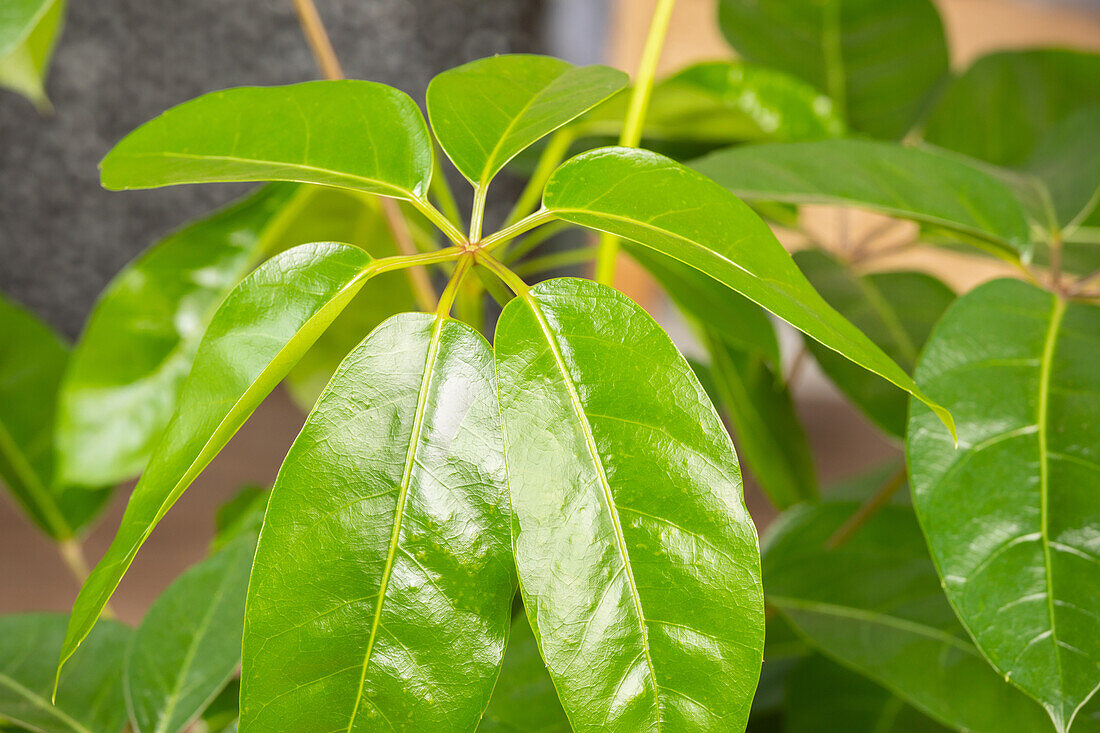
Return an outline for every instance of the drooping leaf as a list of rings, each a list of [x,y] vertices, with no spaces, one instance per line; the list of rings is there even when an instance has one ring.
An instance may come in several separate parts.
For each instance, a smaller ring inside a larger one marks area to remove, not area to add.
[[[558,697],[553,682],[540,655],[538,646],[525,616],[521,615],[513,622],[499,680],[477,731],[484,733],[573,733]]]
[[[959,451],[937,439],[924,410],[913,405],[907,444],[915,506],[948,595],[961,620],[994,667],[1047,708],[1059,731],[1068,728],[1076,712],[1100,685],[1100,571],[1100,538],[1094,530],[1100,517],[1100,371],[1100,306],[1066,302],[1050,293],[1016,280],[997,280],[972,291],[949,310],[932,335],[917,371],[931,392],[953,408],[959,420]]]
[[[253,533],[238,537],[221,551],[191,568],[174,581],[150,608],[132,640],[125,664],[125,687],[128,705],[138,733],[173,733],[184,730],[224,688],[239,663],[244,620],[245,598],[257,536]]]
[[[43,86],[53,49],[62,26],[67,0],[6,0],[0,11],[0,86],[7,87],[25,96],[43,110],[48,110],[50,105]]]
[[[488,703],[502,658],[515,586],[508,531],[507,486],[490,348],[469,326],[424,314],[402,314],[383,323],[344,361],[288,454],[272,491],[248,595],[241,692],[241,730],[374,730],[387,725],[412,730],[472,730]]]
[[[848,139],[786,144],[782,143],[728,148],[694,161],[691,166],[726,187],[746,201],[775,201],[795,203],[820,203],[861,208],[963,232],[988,242],[990,246],[1025,258],[1029,251],[1029,231],[1023,208],[1004,183],[954,157],[931,150],[906,147],[897,144],[865,140]]]
[[[629,239],[692,267],[744,295],[828,347],[922,399],[926,399],[911,378],[863,334],[828,305],[810,285],[766,224],[738,199],[716,183],[671,160],[647,151],[623,148],[606,148],[579,155],[558,168],[546,185],[543,205],[559,218]],[[951,431],[951,417],[941,406],[932,405]]]
[[[58,386],[69,356],[68,346],[47,326],[23,309],[0,296],[0,478],[22,510],[44,531],[55,539],[69,539],[95,517],[110,496],[110,489],[89,490],[58,485],[54,479],[55,432],[54,427]]]
[[[616,291],[590,281],[561,279],[541,282],[505,306],[496,330],[496,359],[513,513],[513,542],[526,612],[574,730],[739,730],[744,726],[758,675],[763,643],[763,616],[754,527],[745,510],[736,458],[725,430],[688,365],[669,338],[644,311]]]
[[[1018,51],[1000,52],[981,57],[947,88],[930,113],[925,129],[925,139],[932,143],[997,165],[1014,166],[1025,164],[1031,156],[1040,137],[1053,126],[1076,110],[1100,104],[1100,54],[1058,49],[1029,49]]]
[[[860,506],[855,503],[801,505],[785,512],[762,541],[768,602],[782,612],[808,642],[831,658],[881,684],[910,705],[947,726],[976,733],[1030,733],[1050,729],[1049,719],[1037,703],[1005,681],[982,657],[961,629],[943,593],[912,511],[908,507],[886,506],[839,547],[828,549],[826,543]]]
[[[576,67],[562,60],[546,56],[516,54],[490,57],[471,62],[439,74],[430,83],[427,92],[427,107],[432,126],[441,146],[460,172],[476,187],[483,187],[517,154],[538,140],[574,119],[625,87],[630,78],[622,72],[605,66]]]
[[[831,305],[858,327],[907,372],[912,373],[921,349],[939,318],[955,298],[954,292],[934,277],[919,272],[893,272],[858,275],[823,251],[808,250],[795,253],[794,259],[811,283]],[[889,434],[899,439],[904,438],[908,406],[906,396],[888,383],[815,343],[808,342],[808,347],[825,373],[842,392],[877,425]]]
[[[0,720],[11,722],[40,733],[119,733],[127,720],[122,681],[123,661],[131,633],[129,628],[115,621],[105,621],[89,637],[85,646],[73,658],[62,679],[63,685],[55,701],[51,702],[55,668],[54,663],[65,633],[66,616],[59,614],[25,614],[0,617]]]
[[[899,138],[916,122],[930,94],[948,73],[948,51],[940,18],[931,0],[719,0],[719,25],[727,40],[742,57],[794,74],[830,95],[851,128],[883,138]]]
[[[782,509],[802,501],[815,499],[817,492],[817,483],[812,455],[804,431],[795,411],[790,393],[783,381],[759,356],[732,347],[709,329],[706,335],[706,345],[711,357],[712,374],[723,405],[731,419],[740,456],[748,465],[761,487],[775,506]]]
[[[101,162],[102,185],[111,190],[133,189],[206,182],[287,180],[346,188],[393,197],[424,200],[432,173],[432,149],[426,125],[414,101],[402,92],[382,84],[356,80],[310,82],[279,87],[243,87],[210,93],[172,108],[129,134]]]
[[[335,244],[310,244],[291,249],[263,264],[232,291],[219,308],[200,343],[191,372],[182,389],[179,406],[132,495],[113,543],[89,576],[75,602],[59,665],[63,665],[88,633],[146,538],[183,492],[364,284],[374,271],[370,256],[358,248]]]

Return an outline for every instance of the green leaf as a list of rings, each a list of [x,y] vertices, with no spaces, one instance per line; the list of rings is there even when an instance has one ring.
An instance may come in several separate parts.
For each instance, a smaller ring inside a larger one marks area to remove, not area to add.
[[[786,384],[760,357],[729,346],[711,329],[706,334],[706,346],[711,356],[712,372],[720,398],[733,424],[735,441],[741,457],[748,465],[761,487],[775,506],[782,509],[801,501],[814,499],[817,494],[817,483],[811,451]]]
[[[923,715],[886,690],[863,677],[819,655],[804,658],[788,675],[785,715],[786,733],[833,733],[839,720],[844,722],[844,730],[850,733],[947,733],[950,729]]]
[[[739,147],[720,150],[694,162],[690,165],[747,201],[777,201],[801,204],[812,203],[851,206],[960,231],[988,242],[991,247],[1026,258],[1029,252],[1029,232],[1025,212],[1008,187],[994,177],[965,163],[956,156],[884,142],[851,139]]]
[[[110,496],[110,489],[91,490],[60,486],[54,480],[54,459],[55,445],[54,424],[58,386],[69,357],[68,346],[51,329],[25,310],[0,296],[0,477],[20,507],[35,524],[56,540],[69,539],[94,518]]]
[[[739,730],[744,727],[760,667],[764,626],[755,530],[744,508],[739,468],[729,438],[703,390],[670,339],[642,309],[612,289],[587,280],[558,279],[541,282],[505,306],[496,330],[496,361],[513,511],[513,543],[527,614],[574,730]]]
[[[53,49],[60,32],[65,14],[66,0],[7,0],[0,10],[0,86],[7,87],[25,96],[43,111],[50,110],[50,104],[45,92],[44,83]]]
[[[1091,213],[1100,199],[1100,137],[1096,133],[1100,126],[1100,107],[1091,107],[1074,113],[1049,129],[1038,141],[1035,150],[1023,171],[1024,178],[1034,187],[1037,200],[1033,205],[1037,212],[1034,218],[1049,230],[1073,229]]]
[[[198,728],[194,733],[236,733],[239,708],[239,680],[231,680],[203,712],[202,717],[202,728]]]
[[[261,486],[251,485],[242,488],[229,500],[218,507],[215,516],[215,535],[211,543],[210,552],[218,552],[241,535],[260,532],[263,522],[263,518],[269,496],[269,490]]]
[[[1060,732],[1067,729],[1080,706],[1100,687],[1100,616],[1100,539],[1094,529],[1100,521],[1100,422],[1100,306],[1064,302],[1050,293],[1016,280],[997,280],[972,291],[949,310],[932,335],[917,371],[931,392],[952,407],[959,419],[959,451],[937,438],[923,409],[913,405],[907,447],[915,505],[949,599],[982,652],[1003,675],[1045,705]]]
[[[113,190],[148,188],[186,183],[285,180],[346,188],[393,197],[424,200],[432,173],[432,151],[427,127],[414,101],[402,92],[382,84],[355,80],[309,82],[279,87],[242,87],[207,94],[171,109],[132,132],[113,148],[101,163],[102,185]]]
[[[1100,54],[1058,49],[1030,49],[990,54],[979,59],[948,87],[929,115],[925,129],[925,138],[928,142],[999,165],[1014,166],[1025,164],[1031,156],[1040,137],[1057,123],[1075,111],[1086,107],[1100,105]]]
[[[219,308],[200,343],[190,375],[183,386],[178,408],[131,497],[115,539],[82,588],[76,600],[59,665],[63,665],[86,636],[147,537],[183,492],[363,285],[374,271],[370,256],[357,248],[335,244],[314,244],[297,247],[266,262],[233,290]]]
[[[887,505],[838,548],[828,549],[826,543],[860,506],[852,502],[798,506],[784,513],[764,538],[764,575],[768,580],[768,602],[782,612],[808,642],[836,661],[874,680],[925,714],[950,727],[975,733],[1031,733],[1049,729],[1049,720],[1040,706],[1007,682],[989,666],[966,637],[944,596],[911,509]]]
[[[512,626],[499,680],[478,729],[481,733],[573,733],[559,700],[552,680],[541,657],[537,644],[525,615],[520,614]]]
[[[122,729],[127,719],[122,682],[123,661],[131,630],[118,622],[105,621],[89,637],[85,646],[72,660],[63,677],[63,688],[51,703],[51,691],[54,680],[54,660],[61,646],[65,631],[66,616],[59,614],[27,614],[0,617],[0,718],[40,733],[116,733]]]
[[[948,51],[940,18],[931,0],[720,0],[719,5],[719,25],[727,40],[742,57],[791,73],[829,94],[852,128],[882,138],[898,138],[908,131],[920,115],[930,94],[948,73]]]
[[[432,126],[441,146],[459,171],[476,187],[483,188],[512,158],[538,140],[586,112],[627,85],[629,77],[622,72],[605,66],[577,67],[556,58],[533,55],[504,55],[480,59],[441,73],[432,80],[427,91],[427,107]]]
[[[807,250],[794,254],[795,261],[809,280],[826,301],[858,327],[908,373],[915,368],[918,355],[937,321],[955,298],[954,292],[940,281],[926,274],[914,272],[895,272],[858,275],[823,251]],[[904,438],[908,409],[906,396],[881,379],[815,343],[807,342],[808,347],[825,373],[842,392],[877,425],[889,434],[899,439]]]
[[[911,378],[870,340],[834,310],[815,292],[765,223],[742,202],[711,180],[669,159],[644,150],[607,147],[574,157],[556,171],[547,184],[543,203],[556,217],[629,239],[690,266],[751,299],[821,343],[921,399],[926,399]],[[953,431],[950,413],[932,403],[944,423]]]
[[[288,454],[271,494],[248,595],[242,673],[241,730],[371,730],[385,728],[431,731],[472,730],[488,704],[504,652],[515,582],[509,542],[506,475],[489,345],[469,326],[424,314],[400,314],[382,324],[343,363]]]
[[[150,608],[133,638],[127,657],[125,679],[127,703],[138,733],[173,733],[184,730],[224,688],[240,661],[240,645],[243,632],[245,599],[256,541],[255,533],[239,536],[222,551],[189,569],[175,580]]]

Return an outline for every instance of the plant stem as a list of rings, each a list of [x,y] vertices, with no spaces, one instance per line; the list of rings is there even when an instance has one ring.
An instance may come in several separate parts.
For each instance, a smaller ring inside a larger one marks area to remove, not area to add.
[[[476,251],[476,256],[477,262],[492,272],[503,282],[517,295],[522,296],[526,294],[529,288],[524,281],[506,266],[483,249]]]
[[[409,256],[418,254],[418,250],[413,240],[408,224],[395,200],[379,196],[379,204],[398,251],[403,255]],[[422,267],[414,267],[407,270],[407,276],[417,304],[422,311],[430,312],[437,300],[436,293],[426,269]]]
[[[1063,240],[1060,232],[1053,232],[1049,243],[1050,253],[1050,265],[1051,285],[1053,290],[1057,293],[1064,294],[1062,286],[1062,260]]]
[[[824,545],[826,549],[836,549],[847,541],[865,524],[887,505],[895,493],[905,484],[907,477],[906,469],[903,465],[900,470],[894,475],[873,495],[866,500],[847,521],[838,528],[828,539]]]
[[[1075,296],[1082,294],[1088,284],[1095,280],[1100,279],[1100,269],[1097,269],[1088,274],[1081,277],[1073,283],[1073,284],[1068,290],[1068,295]]]
[[[89,575],[89,567],[79,540],[75,538],[69,538],[58,542],[57,547],[61,558],[79,586],[83,586]]]
[[[426,253],[404,256],[395,256],[375,260],[369,267],[375,275],[422,265],[443,263],[456,260],[466,253],[465,249],[454,246]]]
[[[448,317],[458,294],[463,280],[473,264],[474,259],[471,252],[463,252],[447,285],[439,299],[435,312],[438,318],[444,318]]]
[[[481,240],[479,249],[490,251],[523,233],[541,225],[553,219],[553,215],[548,209],[540,209],[521,220]]]
[[[463,220],[449,182],[443,173],[439,164],[441,153],[438,144],[433,144],[433,171],[435,172],[430,181],[429,191],[436,199],[442,211],[451,222],[460,230],[463,226]]]
[[[631,97],[630,103],[619,142],[622,147],[637,147],[641,140],[645,116],[652,91],[657,65],[668,29],[676,0],[659,0],[654,12]],[[598,282],[613,287],[620,240],[615,235],[603,234],[600,238],[595,275]]]
[[[537,208],[542,195],[545,184],[564,158],[576,137],[575,131],[569,127],[565,127],[553,134],[542,154],[534,171],[505,221],[505,227],[521,219]]]
[[[796,379],[798,378],[807,361],[808,353],[808,347],[804,341],[792,361],[791,366],[785,380],[788,390],[793,390]]]
[[[344,74],[313,0],[293,0],[299,21],[316,62],[324,77],[329,80],[345,79]]]
[[[517,266],[512,270],[519,276],[528,276],[546,271],[579,264],[591,261],[596,255],[596,247],[584,247],[580,248],[561,251],[534,258]]]
[[[552,237],[569,228],[570,224],[563,221],[555,221],[534,231],[528,235],[514,242],[512,246],[505,248],[498,257],[505,264],[511,264],[538,247]]]
[[[450,239],[454,244],[463,244],[467,241],[465,236],[457,228],[446,216],[425,199],[416,198],[408,199],[415,207]]]
[[[472,209],[470,226],[468,240],[471,244],[478,244],[481,240],[487,192],[487,186],[480,185],[475,188]]]

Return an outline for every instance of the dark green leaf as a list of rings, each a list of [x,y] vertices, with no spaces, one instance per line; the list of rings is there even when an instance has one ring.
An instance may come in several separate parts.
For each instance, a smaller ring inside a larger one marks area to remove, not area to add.
[[[509,544],[506,476],[489,346],[475,331],[460,323],[423,314],[402,314],[383,323],[343,362],[290,451],[272,491],[249,590],[242,673],[241,730],[373,730],[383,726],[422,731],[472,730],[488,703],[503,654],[515,584]]]
[[[879,273],[861,276],[819,249],[796,252],[794,259],[805,275],[826,301],[858,327],[907,372],[912,372],[922,347],[939,318],[955,298],[954,292],[940,281],[926,274],[914,272]],[[877,425],[889,434],[899,439],[904,438],[908,406],[906,396],[888,383],[815,343],[808,342],[808,346],[821,368],[840,390]]]
[[[883,138],[900,138],[916,121],[927,102],[927,98],[948,72],[948,51],[940,18],[931,0],[719,0],[719,24],[727,40],[744,58],[792,73],[828,93],[852,128]]]
[[[101,162],[102,184],[111,190],[145,188],[200,182],[287,180],[346,188],[401,198],[424,200],[432,173],[432,150],[427,128],[416,104],[404,93],[384,85],[364,80],[310,82],[280,87],[244,87],[210,93],[173,108],[127,135]]]
[[[947,312],[931,338],[917,370],[930,392],[952,407],[959,419],[959,451],[937,438],[925,410],[913,405],[907,444],[915,505],[948,596],[965,626],[994,667],[1046,707],[1059,730],[1067,729],[1078,709],[1100,685],[1100,558],[1100,492],[1100,359],[1100,307],[1062,301],[1050,293],[1018,281],[998,280],[972,291]]]
[[[1077,112],[1050,128],[1038,141],[1036,148],[1024,170],[1025,176],[1035,182],[1043,213],[1035,217],[1039,222],[1050,229],[1074,228],[1088,216],[1100,199],[1100,131],[1100,107],[1091,107]]]
[[[444,72],[433,79],[427,90],[427,106],[432,127],[443,149],[461,173],[476,187],[484,187],[509,160],[533,143],[587,111],[627,85],[629,78],[623,72],[603,66],[577,67],[556,58],[533,55],[505,55],[481,59]]]
[[[50,105],[45,93],[44,82],[52,52],[61,28],[65,12],[66,0],[6,0],[0,10],[0,84],[24,95],[42,110],[48,110]]]
[[[535,639],[525,616],[521,614],[513,623],[499,680],[478,729],[483,733],[571,733],[572,729],[559,700],[552,680],[543,662]]]
[[[66,619],[62,614],[28,614],[0,617],[0,718],[41,733],[117,733],[125,724],[127,717],[122,681],[124,655],[132,632],[128,627],[113,621],[104,621],[88,638],[85,646],[74,656],[62,677],[63,688],[59,692],[55,702],[51,702],[55,668],[54,663],[64,638]]]
[[[242,488],[228,501],[218,507],[215,517],[215,536],[211,542],[211,552],[217,552],[242,534],[258,532],[261,528],[269,494],[268,490],[260,486],[247,486]]]
[[[173,582],[151,607],[134,635],[126,661],[126,690],[127,702],[138,733],[175,733],[182,730],[204,710],[226,684],[238,665],[243,631],[245,599],[256,541],[255,533],[238,537],[222,551],[192,567]]]
[[[746,200],[828,204],[857,207],[964,232],[1018,257],[1029,252],[1029,232],[1024,210],[1006,185],[994,177],[961,161],[958,157],[927,150],[868,140],[826,140],[814,142],[749,146],[723,149],[691,163],[693,167]]]
[[[193,733],[236,733],[239,710],[239,680],[231,680],[202,713],[202,727]]]
[[[496,330],[497,369],[513,510],[513,541],[527,614],[574,730],[741,730],[746,721],[761,662],[764,629],[755,530],[743,504],[740,474],[730,440],[703,390],[669,338],[642,309],[612,289],[584,280],[559,279],[541,282],[505,306]]]
[[[834,310],[813,289],[766,224],[741,201],[711,180],[669,159],[644,150],[608,147],[572,158],[554,173],[546,187],[543,204],[557,217],[635,241],[694,268],[746,296],[815,339],[921,399],[926,399],[911,378],[870,340]],[[949,413],[933,403],[944,424],[953,430]]]

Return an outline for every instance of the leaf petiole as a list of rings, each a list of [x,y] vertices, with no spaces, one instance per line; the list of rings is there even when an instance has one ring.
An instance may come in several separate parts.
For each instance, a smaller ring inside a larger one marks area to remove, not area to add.
[[[573,143],[577,138],[577,131],[574,126],[568,126],[558,130],[549,140],[539,159],[536,167],[506,220],[505,225],[513,224],[536,209],[541,198],[543,189],[547,180],[564,159]]]
[[[514,272],[520,276],[528,276],[547,271],[589,262],[596,257],[597,249],[591,246],[576,248],[548,254],[528,260],[515,267]]]
[[[479,249],[475,254],[476,261],[494,274],[517,295],[522,296],[526,294],[529,288],[523,280],[510,269],[483,249]]]
[[[479,250],[491,251],[500,245],[511,240],[520,235],[554,219],[554,215],[549,210],[542,208],[519,221],[481,240]]]
[[[409,200],[415,207],[450,239],[454,244],[459,245],[466,242],[466,238],[452,222],[428,200],[423,198],[414,197]]]
[[[440,297],[435,311],[437,318],[447,318],[460,291],[460,287],[466,275],[473,264],[474,257],[471,253],[465,252],[461,256],[448,283]]]

